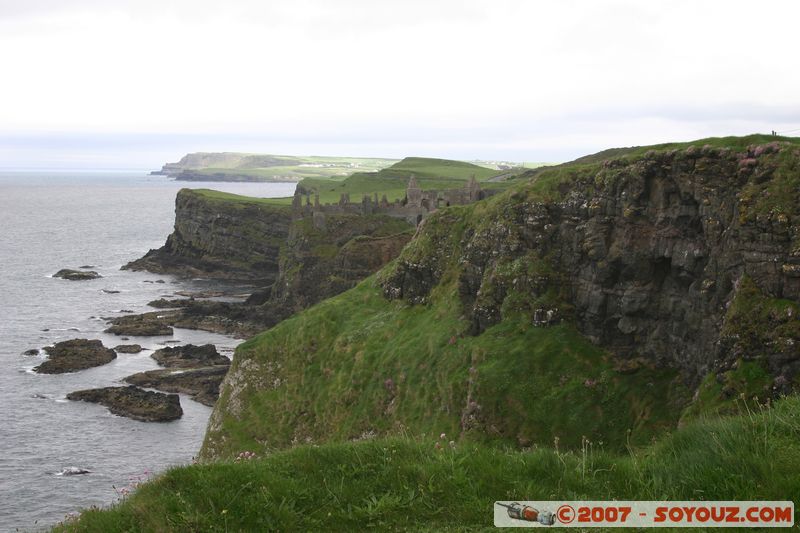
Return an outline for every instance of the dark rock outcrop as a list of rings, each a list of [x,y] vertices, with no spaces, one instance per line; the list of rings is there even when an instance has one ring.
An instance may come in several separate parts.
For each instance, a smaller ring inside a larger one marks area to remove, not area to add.
[[[35,372],[49,374],[73,372],[105,364],[116,358],[116,353],[112,350],[104,347],[101,340],[74,339],[73,340],[63,341],[44,348],[49,357],[46,361],[33,369]]]
[[[230,365],[230,360],[226,357],[218,353],[217,349],[213,344],[199,345],[186,344],[188,345],[162,348],[156,351],[150,356],[161,365],[170,368],[195,368],[199,367],[220,365],[225,366]]]
[[[127,344],[123,345],[118,345],[113,348],[117,353],[134,354],[141,352],[143,349],[141,345],[137,344]]]
[[[95,271],[86,271],[67,269],[61,269],[52,276],[55,277],[73,281],[79,281],[97,279],[103,277]]]
[[[261,300],[271,307],[279,306],[285,310],[286,316],[353,287],[397,256],[412,236],[411,225],[403,221],[383,215],[369,215],[342,214],[327,216],[325,228],[317,228],[308,220],[298,220],[292,226],[283,251],[278,278],[268,294],[256,295],[249,301],[254,304]]]
[[[170,325],[172,316],[167,313],[159,313],[156,312],[137,315],[128,315],[119,317],[105,318],[112,324],[104,332],[125,336],[153,336],[172,335],[173,330]]]
[[[104,317],[112,325],[104,331],[120,335],[132,335],[145,336],[168,335],[173,333],[172,327],[209,331],[216,333],[246,337],[251,336],[263,330],[266,324],[275,324],[270,318],[277,310],[265,306],[256,308],[236,303],[182,299],[168,301],[171,309],[162,311],[116,317]]]
[[[183,413],[178,395],[149,391],[131,385],[126,387],[109,387],[76,391],[68,394],[67,399],[71,400],[98,403],[105,406],[114,414],[146,422],[163,422],[175,420],[181,417]]]
[[[219,396],[219,388],[221,383],[228,371],[228,365],[219,365],[209,367],[175,370],[170,369],[154,370],[138,373],[125,378],[126,382],[137,386],[156,389],[164,392],[181,393],[190,395],[192,399],[208,406],[213,406]]]

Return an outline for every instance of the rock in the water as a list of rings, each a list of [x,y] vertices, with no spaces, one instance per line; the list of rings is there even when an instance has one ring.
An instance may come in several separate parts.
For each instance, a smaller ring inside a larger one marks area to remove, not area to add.
[[[208,406],[213,406],[219,396],[219,387],[229,368],[226,364],[215,366],[184,370],[174,370],[170,369],[154,370],[138,373],[125,378],[126,382],[138,386],[157,389],[164,392],[183,393],[190,395],[193,400]]]
[[[54,374],[72,372],[106,364],[116,358],[116,353],[112,350],[105,347],[100,340],[74,339],[66,341],[62,341],[44,349],[50,358],[32,370],[39,373]]]
[[[161,365],[170,368],[196,368],[208,366],[223,365],[229,365],[230,361],[227,357],[220,355],[213,344],[208,344],[200,346],[189,344],[183,346],[167,347],[157,350],[150,356]]]
[[[75,281],[95,279],[103,277],[95,271],[86,271],[67,269],[62,269],[53,275],[53,277],[63,278],[63,279]]]
[[[107,294],[117,294],[121,292],[119,290],[105,289],[101,289],[102,291],[103,292]]]
[[[39,351],[38,349],[30,349],[23,352],[23,355],[28,356],[33,356],[38,355]]]
[[[114,347],[114,350],[118,353],[133,354],[138,353],[142,351],[142,346],[138,344],[125,344]]]
[[[191,304],[194,301],[190,299],[170,299],[160,298],[160,299],[149,302],[148,306],[161,309],[177,308],[184,307]]]
[[[206,298],[221,297],[227,294],[223,291],[208,290],[204,291],[187,291],[182,290],[178,291],[175,291],[175,295],[181,296],[189,298]]]
[[[113,414],[147,422],[162,422],[175,420],[181,417],[183,413],[178,395],[143,390],[135,386],[131,385],[126,387],[109,387],[76,391],[68,394],[66,399],[98,403],[108,408]]]
[[[77,467],[71,466],[73,467],[68,467],[55,474],[61,476],[67,476],[82,475],[92,473],[89,470]]]
[[[171,315],[154,313],[144,313],[146,314],[116,317],[108,319],[112,325],[104,332],[120,335],[143,336],[151,336],[172,335],[174,329],[167,323],[172,319]]]

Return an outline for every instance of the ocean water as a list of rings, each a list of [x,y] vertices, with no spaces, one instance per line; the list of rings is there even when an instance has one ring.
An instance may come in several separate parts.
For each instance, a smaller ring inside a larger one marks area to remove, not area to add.
[[[116,416],[100,405],[65,400],[65,395],[73,390],[115,385],[132,373],[158,368],[149,351],[133,355],[121,354],[107,365],[70,374],[42,375],[31,372],[46,356],[24,356],[22,352],[72,338],[97,338],[109,347],[131,342],[153,349],[176,343],[213,343],[229,357],[240,339],[178,328],[171,337],[130,337],[130,342],[102,332],[106,325],[100,317],[119,316],[121,310],[140,312],[151,310],[145,303],[160,297],[173,297],[176,290],[201,290],[220,286],[206,280],[181,280],[168,276],[119,270],[122,265],[163,244],[173,225],[175,193],[183,186],[212,188],[251,196],[275,197],[292,195],[295,184],[182,183],[143,172],[35,172],[0,172],[0,402],[0,531],[35,531],[49,527],[84,507],[107,505],[119,499],[119,491],[170,466],[189,463],[199,449],[211,409],[182,396],[183,418],[169,423],[144,423]],[[75,282],[51,277],[60,268],[76,268],[89,264],[104,277],[96,280]],[[91,471],[87,475],[64,476],[58,474],[71,466]],[[245,294],[248,286],[227,288]]]

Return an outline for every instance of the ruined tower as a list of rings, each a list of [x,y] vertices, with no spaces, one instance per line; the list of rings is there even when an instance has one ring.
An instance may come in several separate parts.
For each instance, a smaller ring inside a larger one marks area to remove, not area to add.
[[[411,207],[421,207],[422,199],[422,191],[418,185],[415,176],[412,174],[409,180],[406,193],[407,205]]]
[[[469,197],[469,203],[475,202],[481,199],[481,189],[479,184],[475,177],[474,173],[470,179],[467,186],[467,190]]]

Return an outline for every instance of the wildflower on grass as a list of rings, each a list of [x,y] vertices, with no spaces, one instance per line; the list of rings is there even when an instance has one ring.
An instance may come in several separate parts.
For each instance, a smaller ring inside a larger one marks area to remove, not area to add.
[[[256,452],[244,451],[238,454],[234,460],[234,462],[239,462],[251,460],[256,458]]]

